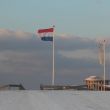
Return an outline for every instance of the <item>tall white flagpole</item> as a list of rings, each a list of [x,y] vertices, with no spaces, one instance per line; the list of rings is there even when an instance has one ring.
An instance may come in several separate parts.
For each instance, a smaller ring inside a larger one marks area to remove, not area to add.
[[[52,85],[56,84],[55,83],[55,57],[54,53],[55,49],[55,44],[54,37],[55,29],[54,31],[55,26],[53,26],[53,63],[52,76]]]
[[[105,70],[105,65],[106,67],[105,60],[105,56],[106,58],[105,53],[105,43],[106,43],[104,39],[103,43],[104,55],[104,65],[103,63],[104,67],[104,92],[105,90],[106,78],[106,76],[105,73],[106,75]]]

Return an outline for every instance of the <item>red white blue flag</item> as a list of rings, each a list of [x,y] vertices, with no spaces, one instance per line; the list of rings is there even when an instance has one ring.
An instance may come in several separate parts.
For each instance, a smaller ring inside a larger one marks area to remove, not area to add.
[[[46,29],[40,29],[39,28],[38,33],[41,38],[41,40],[46,41],[53,41],[53,34],[54,28],[50,28]]]

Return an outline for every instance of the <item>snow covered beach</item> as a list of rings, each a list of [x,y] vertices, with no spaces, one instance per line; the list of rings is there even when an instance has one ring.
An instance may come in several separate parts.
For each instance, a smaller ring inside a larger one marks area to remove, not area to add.
[[[19,91],[0,91],[0,110],[110,110],[110,93],[109,91],[103,92],[105,91],[75,91],[69,90],[71,91],[65,90],[54,90],[50,91],[46,90],[42,91],[43,90],[35,90],[31,91],[25,90],[21,91],[17,90]]]

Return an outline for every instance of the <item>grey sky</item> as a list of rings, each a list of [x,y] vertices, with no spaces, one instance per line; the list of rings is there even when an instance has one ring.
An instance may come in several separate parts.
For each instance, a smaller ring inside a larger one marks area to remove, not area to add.
[[[50,42],[44,42],[40,40],[40,38],[35,35],[36,34],[20,31],[15,31],[3,29],[0,29],[0,84],[23,84],[26,89],[39,89],[39,85],[42,84],[51,84],[52,61],[52,43]],[[58,84],[71,84],[73,85],[78,84],[82,84],[85,78],[90,75],[103,75],[103,66],[99,64],[98,59],[98,47],[97,40],[95,39],[84,38],[76,36],[56,36],[55,41],[55,83]],[[109,70],[110,62],[109,64],[110,59],[109,57],[110,49],[109,51],[110,46],[108,41],[106,53],[107,57],[107,63],[106,68],[107,76],[109,76]]]

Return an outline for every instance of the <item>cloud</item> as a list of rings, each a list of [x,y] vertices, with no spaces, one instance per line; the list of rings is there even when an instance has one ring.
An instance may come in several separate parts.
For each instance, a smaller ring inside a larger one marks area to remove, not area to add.
[[[4,51],[0,53],[0,70],[9,74],[12,72],[15,72],[17,74],[30,74],[34,71],[37,70],[37,72],[39,71],[46,72],[48,67],[49,66],[45,67],[46,64],[48,64],[48,61],[43,58],[44,57],[40,54],[33,51],[34,52],[19,51]],[[41,69],[42,67],[43,65],[43,69]]]
[[[51,84],[52,70],[52,42],[45,42],[41,41],[39,37],[37,37],[34,33],[30,33],[21,31],[15,31],[7,29],[0,29],[0,84],[18,83],[22,83],[27,89],[38,89],[40,84]],[[103,70],[102,66],[98,64],[98,45],[96,41],[96,39],[84,38],[76,36],[72,36],[66,35],[63,37],[59,35],[55,39],[55,83],[58,84],[76,84],[80,82],[81,83],[86,76],[91,75],[101,75]],[[107,64],[106,71],[107,73],[109,70],[109,60],[107,60]],[[110,45],[108,43],[108,46],[106,50],[108,56],[110,52],[109,49]]]
[[[58,53],[65,57],[73,59],[86,59],[84,60],[88,59],[95,60],[97,59],[97,55],[93,50],[87,49],[78,49],[80,50],[70,51],[61,51]]]
[[[21,31],[15,31],[7,29],[1,29],[0,27],[0,39],[5,39],[3,40],[8,39],[16,39],[14,38],[21,39],[30,39],[30,38],[32,35],[32,33],[25,32]]]

